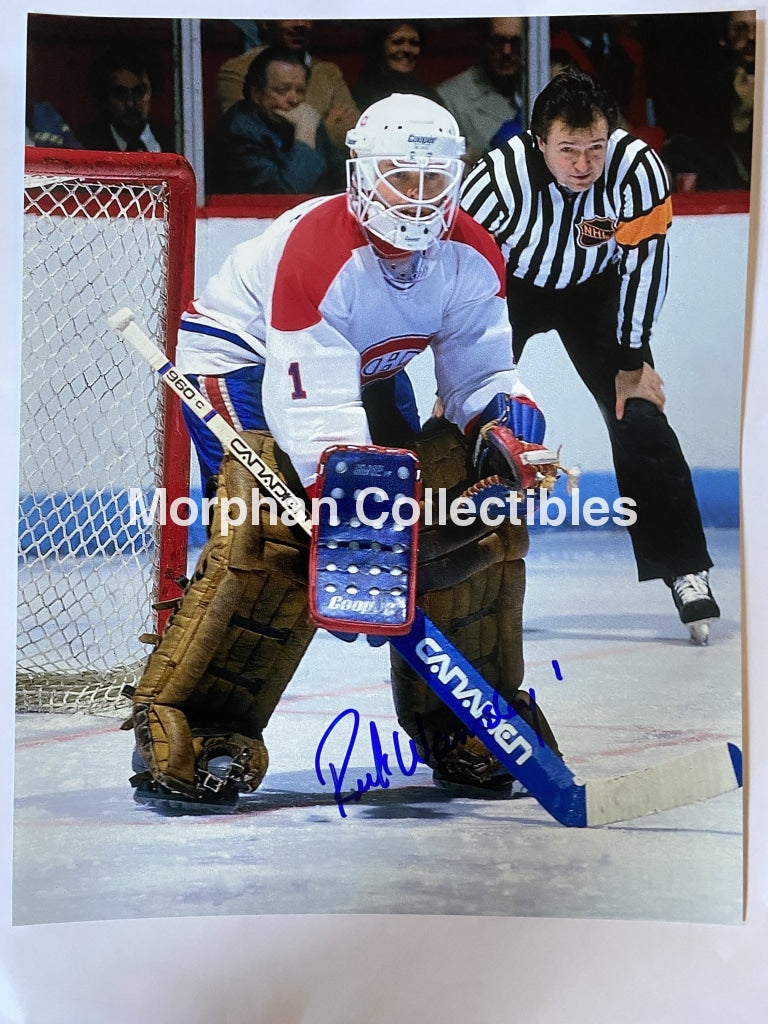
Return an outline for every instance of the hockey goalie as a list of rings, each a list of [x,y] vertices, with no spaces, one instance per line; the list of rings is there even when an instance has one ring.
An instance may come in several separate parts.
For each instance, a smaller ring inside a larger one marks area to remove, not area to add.
[[[414,549],[386,543],[376,519],[355,523],[356,543],[370,554],[385,547],[393,559],[376,578],[376,601],[346,598],[359,592],[347,563],[348,585],[335,595],[335,584],[310,571],[309,540],[303,531],[271,515],[267,506],[253,509],[253,478],[185,408],[186,419],[200,462],[205,495],[217,498],[209,539],[134,693],[131,721],[136,740],[133,780],[136,800],[204,811],[233,808],[239,794],[257,789],[267,772],[268,756],[262,735],[320,623],[346,638],[358,631],[385,637],[403,621],[403,600],[413,599],[514,710],[558,753],[550,725],[523,687],[522,610],[525,585],[526,525],[514,516],[462,517],[461,523],[436,515],[435,502],[460,496],[516,495],[557,474],[556,458],[543,447],[544,417],[518,380],[504,298],[503,259],[491,237],[459,209],[464,147],[454,117],[430,100],[398,94],[371,105],[346,138],[351,153],[346,194],[313,199],[280,216],[263,234],[238,246],[203,289],[179,325],[178,367],[289,489],[311,505],[313,498],[349,493],[379,483],[364,453],[375,446],[402,467],[400,496],[419,502],[423,526]],[[493,798],[510,795],[515,780],[395,651],[390,652],[393,697],[399,724],[412,738],[436,784],[459,794]],[[433,355],[440,414],[421,425],[406,368],[410,360],[429,347]],[[238,526],[224,522],[222,508],[241,498],[250,511]],[[338,474],[349,470],[356,487],[348,493],[338,486]]]

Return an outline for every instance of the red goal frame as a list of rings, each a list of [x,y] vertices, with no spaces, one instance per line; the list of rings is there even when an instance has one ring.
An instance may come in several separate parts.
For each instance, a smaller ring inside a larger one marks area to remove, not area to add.
[[[27,147],[25,151],[25,173],[34,175],[63,174],[84,180],[115,184],[133,181],[147,186],[164,185],[168,188],[168,262],[166,270],[166,306],[160,313],[164,329],[164,348],[170,359],[175,359],[177,331],[180,316],[193,297],[195,261],[196,219],[196,182],[193,169],[185,158],[175,154],[53,149]],[[162,480],[169,501],[189,494],[190,439],[181,414],[181,402],[158,383],[162,421]],[[179,581],[186,573],[188,531],[185,527],[169,521],[159,529],[158,574],[156,594],[158,604],[171,601],[179,596]],[[159,609],[156,618],[159,632],[170,614],[168,609]],[[61,211],[63,215],[69,212],[65,205]],[[139,208],[133,215],[143,213]]]

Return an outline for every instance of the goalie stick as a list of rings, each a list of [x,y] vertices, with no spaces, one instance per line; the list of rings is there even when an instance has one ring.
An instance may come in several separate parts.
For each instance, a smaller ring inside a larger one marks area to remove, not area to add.
[[[742,755],[737,745],[725,742],[692,750],[654,766],[613,777],[582,781],[542,741],[538,734],[510,708],[506,709],[500,695],[417,607],[410,633],[386,638],[471,732],[475,734],[554,819],[568,827],[584,827],[608,824],[683,805],[738,789],[742,784]],[[110,327],[127,342],[148,362],[168,387],[200,418],[231,454],[249,470],[263,489],[289,512],[294,522],[312,536],[312,523],[304,504],[221,416],[185,376],[179,372],[157,345],[138,327],[130,310],[121,309],[107,319]]]

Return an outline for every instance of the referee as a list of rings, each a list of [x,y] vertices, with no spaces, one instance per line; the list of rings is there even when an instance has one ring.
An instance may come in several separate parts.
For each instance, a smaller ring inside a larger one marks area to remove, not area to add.
[[[494,235],[507,260],[507,296],[517,361],[533,334],[557,331],[573,365],[598,404],[608,429],[619,493],[636,501],[637,522],[629,528],[640,580],[661,578],[670,588],[681,619],[697,644],[707,643],[710,620],[721,614],[709,587],[709,557],[690,473],[676,436],[665,417],[663,382],[654,368],[649,340],[666,295],[669,262],[667,232],[672,217],[667,177],[661,161],[647,145],[618,127],[618,109],[612,98],[581,71],[569,70],[555,76],[538,96],[533,106],[530,131],[489,152],[470,172],[463,187],[462,207]]]

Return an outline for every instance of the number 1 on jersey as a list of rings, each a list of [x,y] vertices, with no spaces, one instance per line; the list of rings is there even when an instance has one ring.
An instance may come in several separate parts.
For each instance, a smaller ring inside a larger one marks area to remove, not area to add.
[[[303,399],[307,397],[306,391],[304,390],[301,379],[299,362],[292,362],[288,368],[288,373],[293,383],[293,390],[291,396],[292,399]]]

